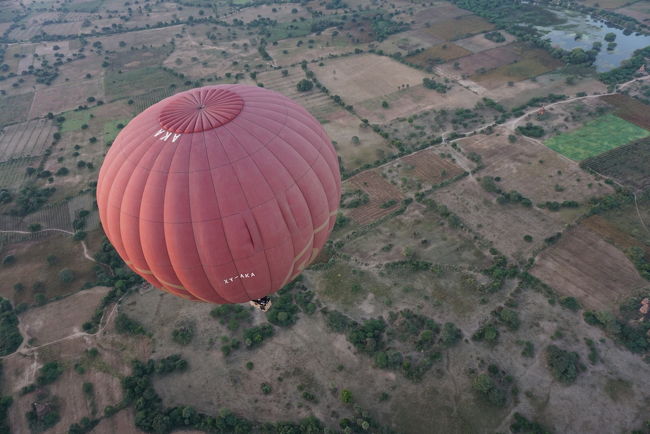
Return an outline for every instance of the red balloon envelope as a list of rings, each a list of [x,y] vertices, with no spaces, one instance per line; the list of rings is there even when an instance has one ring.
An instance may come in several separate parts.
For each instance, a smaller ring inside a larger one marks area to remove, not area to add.
[[[150,107],[133,119],[118,135],[106,157],[99,175],[97,197],[101,222],[108,238],[129,267],[155,286],[182,297],[216,303],[238,303],[261,298],[276,291],[297,276],[315,257],[326,241],[334,224],[340,198],[340,179],[337,155],[321,125],[301,106],[281,94],[258,87],[239,85],[220,85],[194,89],[176,94]]]

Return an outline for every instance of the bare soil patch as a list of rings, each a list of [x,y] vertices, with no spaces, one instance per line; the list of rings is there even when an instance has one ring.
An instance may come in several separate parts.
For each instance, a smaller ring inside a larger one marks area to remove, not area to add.
[[[396,92],[401,86],[408,85],[412,87],[421,84],[423,78],[427,76],[422,72],[404,65],[388,57],[369,54],[345,57],[328,62],[322,67],[314,69],[316,76],[333,94],[341,96],[347,104],[357,104],[363,101],[380,97]]]
[[[649,282],[641,278],[633,265],[625,254],[590,230],[581,225],[565,232],[558,243],[542,252],[530,272],[564,295],[576,297],[581,303],[591,309],[612,310],[622,301],[639,289],[648,286]]]
[[[103,84],[101,78],[95,78],[85,81],[72,83],[72,82],[40,89],[37,90],[29,113],[29,118],[33,118],[45,115],[49,112],[57,113],[76,108],[80,105],[86,105],[88,96],[93,96],[99,99],[104,99],[104,93]]]

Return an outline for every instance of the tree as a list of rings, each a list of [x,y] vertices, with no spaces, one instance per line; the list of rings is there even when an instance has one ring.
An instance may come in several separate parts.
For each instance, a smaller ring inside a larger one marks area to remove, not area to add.
[[[307,79],[303,79],[297,83],[297,90],[301,92],[305,92],[311,90],[313,87],[313,83],[311,80]]]
[[[616,34],[612,32],[610,32],[605,35],[604,40],[608,42],[613,42],[616,38]]]
[[[75,278],[75,275],[73,271],[69,269],[65,268],[66,269],[62,269],[59,273],[59,278],[62,282],[67,284],[72,282]]]

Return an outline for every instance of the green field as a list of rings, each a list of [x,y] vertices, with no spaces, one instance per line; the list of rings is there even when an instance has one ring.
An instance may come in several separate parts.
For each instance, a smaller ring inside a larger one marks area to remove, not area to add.
[[[121,129],[117,127],[119,123],[120,124],[125,125],[128,123],[129,119],[124,119],[120,120],[116,120],[110,121],[104,124],[104,143],[112,142],[115,138]]]
[[[576,131],[556,136],[545,141],[546,146],[572,159],[577,161],[592,157],[614,148],[648,136],[650,132],[611,114],[607,114],[588,123]]]
[[[79,111],[70,111],[63,114],[66,120],[62,123],[60,132],[63,133],[81,130],[83,124],[87,124],[90,122],[92,111],[90,110],[81,110]]]

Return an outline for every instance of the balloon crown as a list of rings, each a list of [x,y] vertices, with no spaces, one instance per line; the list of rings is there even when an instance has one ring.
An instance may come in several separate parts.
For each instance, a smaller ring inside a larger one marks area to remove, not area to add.
[[[161,127],[168,131],[176,133],[196,133],[216,128],[226,124],[236,118],[243,108],[244,100],[236,93],[226,89],[214,88],[196,88],[178,94],[168,99],[160,114],[159,119]]]

